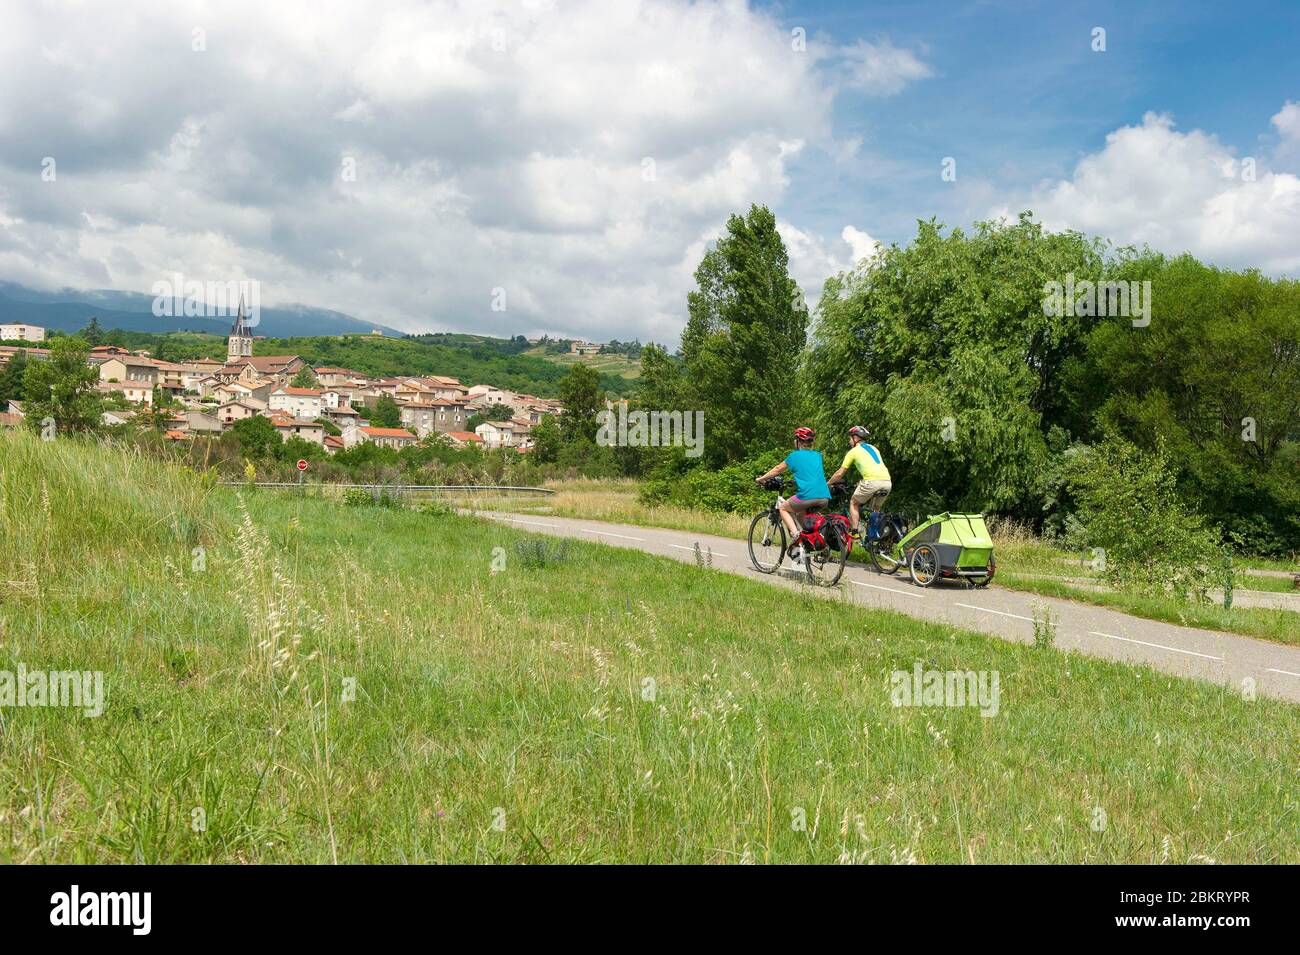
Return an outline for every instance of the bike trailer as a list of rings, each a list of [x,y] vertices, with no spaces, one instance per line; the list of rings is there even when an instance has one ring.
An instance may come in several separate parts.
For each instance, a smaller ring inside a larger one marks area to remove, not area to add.
[[[930,517],[911,531],[901,543],[904,551],[909,557],[922,544],[930,545],[938,557],[937,577],[952,579],[968,579],[980,586],[989,583],[996,571],[992,540],[982,514],[945,513]]]

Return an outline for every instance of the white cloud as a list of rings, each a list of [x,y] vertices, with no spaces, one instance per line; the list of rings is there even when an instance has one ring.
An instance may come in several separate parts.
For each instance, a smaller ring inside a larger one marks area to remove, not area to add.
[[[913,51],[894,46],[888,37],[874,42],[860,40],[840,51],[847,73],[844,85],[877,96],[893,95],[901,91],[907,83],[933,76],[931,68],[920,60]]]
[[[322,8],[310,0],[126,3],[23,5],[11,9],[0,42],[0,277],[32,284],[143,290],[175,270],[200,280],[259,279],[265,305],[305,302],[409,330],[451,327],[497,333],[552,331],[597,338],[642,336],[675,343],[698,250],[751,202],[777,205],[788,187],[788,165],[811,142],[828,149],[835,82],[813,57],[792,52],[787,31],[740,0],[595,0],[573,3],[461,0]],[[856,79],[883,93],[918,75],[914,60],[886,43],[855,49]],[[807,262],[830,261],[819,238],[809,236]],[[41,181],[39,158],[57,158],[57,181]],[[507,312],[489,310],[495,287],[507,289]],[[192,49],[194,28],[205,30],[205,51]],[[355,182],[339,175],[348,159],[355,163]]]
[[[1239,156],[1214,136],[1198,130],[1179,132],[1170,116],[1148,112],[1140,125],[1124,127],[1109,134],[1104,148],[1081,159],[1070,179],[1048,183],[994,212],[1006,216],[1028,207],[1051,228],[1070,228],[1106,237],[1120,244],[1145,244],[1172,255],[1187,251],[1228,268],[1253,266],[1274,274],[1300,272],[1300,177],[1282,169],[1296,158],[1292,148],[1300,137],[1300,108],[1290,102],[1271,120],[1281,139],[1271,155]],[[1254,159],[1254,179],[1249,178],[1247,159]]]

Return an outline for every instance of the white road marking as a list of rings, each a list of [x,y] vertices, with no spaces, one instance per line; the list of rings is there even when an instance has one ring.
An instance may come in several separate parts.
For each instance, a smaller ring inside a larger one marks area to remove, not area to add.
[[[667,546],[688,551],[694,552],[695,548],[676,544],[668,543]],[[728,555],[723,554],[719,552],[712,552],[713,556],[729,559]],[[705,552],[708,552],[706,544]]]
[[[647,542],[646,539],[642,538],[590,529],[584,528],[578,528],[583,532],[612,537],[641,542]]]
[[[1289,675],[1295,677],[1300,677],[1300,673],[1296,673],[1289,671],[1273,668],[1269,667],[1266,671],[1282,674]]]
[[[854,580],[848,581],[856,585],[885,591],[902,595],[914,598],[921,598],[921,594],[901,590],[894,588],[881,586]]]
[[[983,612],[996,614],[1017,619],[1033,622],[1033,618],[1015,614],[958,602],[954,602],[954,605]]]
[[[552,528],[557,528],[560,526],[554,524],[510,518],[503,518],[507,521],[515,523],[527,524]]]
[[[1090,630],[1089,633],[1117,640],[1171,651],[1218,661],[1222,662],[1223,658],[1184,649],[1128,638]]]

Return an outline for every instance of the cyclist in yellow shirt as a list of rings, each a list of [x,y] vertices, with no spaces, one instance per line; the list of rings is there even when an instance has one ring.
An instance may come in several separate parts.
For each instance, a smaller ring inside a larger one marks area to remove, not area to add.
[[[891,476],[877,448],[867,442],[870,433],[865,427],[854,425],[849,431],[851,448],[844,458],[840,467],[829,479],[827,483],[833,485],[842,482],[847,472],[856,467],[860,478],[850,500],[850,522],[855,531],[860,527],[861,506],[867,505],[869,510],[868,535],[871,540],[879,536],[879,511],[892,489]]]

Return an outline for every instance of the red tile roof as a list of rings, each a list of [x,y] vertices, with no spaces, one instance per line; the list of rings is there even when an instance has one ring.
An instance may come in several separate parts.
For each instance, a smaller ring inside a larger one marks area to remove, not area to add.
[[[405,429],[364,426],[359,429],[365,433],[373,437],[383,437],[402,438],[412,440],[417,440],[417,436]]]

